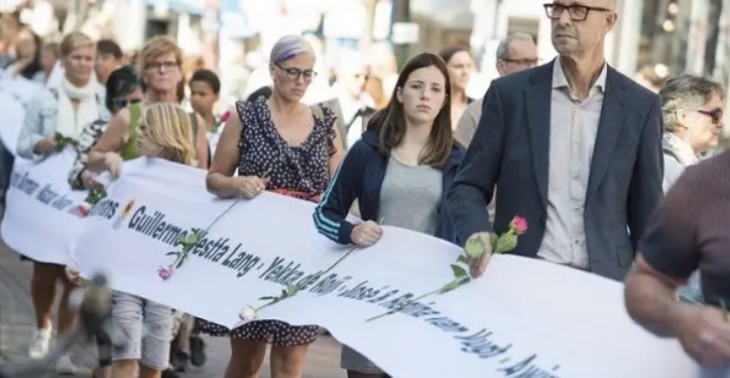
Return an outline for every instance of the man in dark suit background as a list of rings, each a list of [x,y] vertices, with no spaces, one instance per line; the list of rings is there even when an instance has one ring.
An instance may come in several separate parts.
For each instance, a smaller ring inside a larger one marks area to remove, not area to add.
[[[556,0],[545,5],[546,15],[552,20],[552,42],[560,56],[551,63],[495,80],[487,91],[478,128],[447,199],[459,242],[463,244],[470,238],[482,238],[485,242],[485,259],[472,262],[472,275],[482,275],[491,254],[487,232],[504,233],[515,215],[527,218],[529,229],[512,253],[541,259],[589,271],[611,279],[622,280],[632,263],[639,239],[651,215],[663,197],[662,187],[663,167],[661,146],[662,118],[659,98],[612,68],[605,62],[604,39],[617,21],[616,0]],[[486,208],[497,184],[495,225],[490,223]]]

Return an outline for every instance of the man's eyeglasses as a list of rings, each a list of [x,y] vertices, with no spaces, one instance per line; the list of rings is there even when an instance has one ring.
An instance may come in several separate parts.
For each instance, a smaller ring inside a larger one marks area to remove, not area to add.
[[[171,70],[179,67],[179,63],[175,61],[165,61],[163,62],[152,62],[146,65],[145,68],[147,70],[153,70],[160,71],[162,67],[166,69],[164,70]]]
[[[539,62],[539,59],[500,59],[503,61],[507,63],[517,64],[518,65],[523,66],[532,67],[536,66]]]
[[[611,12],[610,9],[599,7],[594,7],[576,4],[566,5],[551,3],[553,4],[544,4],[547,17],[554,20],[558,20],[562,15],[563,11],[568,10],[570,16],[572,21],[585,21],[590,11]]]
[[[720,125],[723,119],[723,113],[722,109],[718,108],[717,108],[710,111],[702,110],[698,110],[697,112],[706,116],[711,117],[712,123],[715,125]]]
[[[317,73],[311,69],[307,70],[303,70],[293,67],[284,67],[277,65],[275,66],[277,67],[285,72],[288,78],[294,81],[298,80],[301,75],[304,79],[304,80],[308,82],[312,80],[313,78],[317,76]]]
[[[128,100],[124,97],[114,98],[114,104],[117,109],[125,108],[129,105],[137,104],[138,103],[142,102],[142,100],[140,99],[134,99]]]

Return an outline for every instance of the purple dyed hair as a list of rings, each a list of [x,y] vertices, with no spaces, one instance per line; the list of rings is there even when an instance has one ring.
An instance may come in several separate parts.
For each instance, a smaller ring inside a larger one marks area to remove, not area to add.
[[[270,58],[270,62],[275,65],[279,65],[299,55],[306,53],[314,54],[312,46],[303,37],[296,35],[289,35],[281,38],[274,46],[271,51]]]

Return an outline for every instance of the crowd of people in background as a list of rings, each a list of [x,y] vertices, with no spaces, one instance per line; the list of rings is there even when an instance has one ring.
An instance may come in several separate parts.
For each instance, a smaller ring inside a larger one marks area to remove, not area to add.
[[[643,252],[627,286],[630,311],[642,325],[678,336],[700,362],[727,361],[730,350],[692,344],[704,329],[700,325],[679,332],[662,309],[674,307],[673,294],[681,288],[681,299],[697,308],[714,308],[724,296],[720,268],[700,258],[699,254],[720,254],[719,246],[697,246],[701,239],[667,241],[699,226],[687,222],[683,206],[700,201],[687,190],[698,187],[708,172],[692,169],[716,151],[723,125],[725,91],[719,83],[686,73],[669,79],[657,95],[611,68],[603,54],[603,39],[616,23],[615,1],[589,0],[590,6],[557,0],[544,8],[553,25],[553,44],[560,56],[541,65],[533,37],[523,34],[511,35],[499,44],[496,68],[500,75],[483,97],[471,98],[466,91],[476,63],[468,46],[448,46],[437,54],[422,53],[409,60],[397,75],[377,75],[359,53],[345,52],[333,73],[317,72],[318,49],[304,36],[284,36],[273,48],[267,63],[256,74],[262,84],[230,108],[221,104],[221,82],[214,71],[202,68],[186,71],[181,48],[169,37],[154,37],[130,59],[113,40],[94,41],[80,32],[68,33],[59,44],[42,42],[29,28],[19,31],[11,54],[0,57],[5,72],[46,86],[29,104],[17,151],[20,157],[39,161],[55,151],[55,132],[77,140],[77,158],[68,180],[74,190],[90,189],[101,172],[122,175],[124,161],[147,155],[207,170],[207,190],[222,198],[254,198],[265,190],[318,203],[312,220],[320,233],[335,242],[366,247],[378,242],[386,225],[414,230],[461,245],[475,238],[485,238],[486,258],[471,262],[474,277],[483,274],[490,255],[488,231],[504,232],[515,213],[527,217],[531,226],[514,253],[576,268],[620,281],[629,273],[637,251]],[[254,322],[233,330],[184,314],[149,300],[115,290],[109,320],[125,340],[112,340],[112,331],[99,329],[96,335],[99,359],[94,378],[170,377],[207,362],[203,334],[230,338],[232,354],[225,378],[257,377],[269,343],[273,378],[301,378],[308,346],[323,332],[316,325],[293,326],[277,321]],[[68,335],[76,320],[68,298],[78,279],[63,266],[35,261],[31,288],[37,328],[31,339],[29,354],[35,360],[47,355],[53,337]],[[343,346],[342,366],[351,378],[385,377],[385,373],[358,352]],[[12,166],[12,154],[0,150],[0,181],[6,188]],[[69,354],[58,359],[57,371],[72,375],[78,370]],[[58,321],[51,320],[58,281],[63,283]],[[710,161],[714,178],[728,170]],[[309,92],[323,79],[326,95]],[[345,219],[352,212],[363,220],[355,225]],[[679,178],[686,169],[696,173],[687,179]],[[662,205],[665,190],[673,202]],[[681,309],[676,310],[688,319],[693,313]],[[659,208],[663,217],[651,218]]]

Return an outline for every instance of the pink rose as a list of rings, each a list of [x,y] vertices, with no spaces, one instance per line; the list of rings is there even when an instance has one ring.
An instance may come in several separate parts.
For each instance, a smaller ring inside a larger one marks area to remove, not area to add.
[[[159,267],[158,270],[158,274],[160,277],[161,278],[166,281],[167,280],[171,277],[172,273],[172,269],[168,267]]]
[[[83,218],[87,216],[91,208],[91,205],[85,202],[81,204],[75,209],[75,213],[78,217]]]
[[[221,122],[223,123],[227,122],[231,115],[231,112],[229,111],[227,111],[221,115],[220,118]]]
[[[526,232],[528,228],[528,224],[525,218],[524,218],[520,216],[516,216],[512,221],[510,225],[510,228],[514,230],[517,235],[520,235]]]

